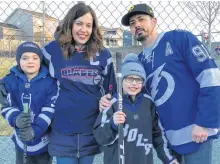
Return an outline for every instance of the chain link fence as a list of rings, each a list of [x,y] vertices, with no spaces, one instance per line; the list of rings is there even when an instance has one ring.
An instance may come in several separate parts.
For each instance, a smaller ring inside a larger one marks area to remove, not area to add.
[[[139,53],[142,49],[140,43],[134,40],[129,29],[129,28],[122,26],[120,22],[123,15],[126,14],[131,5],[139,3],[146,3],[152,7],[158,22],[158,28],[159,32],[167,31],[175,29],[182,29],[191,31],[194,34],[203,42],[215,60],[220,63],[217,59],[220,55],[220,1],[187,1],[183,2],[171,1],[134,1],[85,1],[49,1],[28,1],[0,1],[0,78],[6,75],[11,67],[16,64],[15,59],[15,52],[18,45],[25,41],[33,41],[40,45],[41,47],[54,39],[54,32],[59,23],[71,7],[76,3],[83,2],[92,7],[95,11],[97,15],[105,47],[109,48],[113,53],[117,51],[123,52],[125,54],[129,52]],[[8,136],[12,134],[12,130],[3,119],[4,118],[0,117],[0,136]]]
[[[18,45],[25,41],[33,41],[42,46],[54,39],[54,32],[59,23],[71,7],[76,3],[83,2],[91,6],[95,11],[97,15],[101,32],[102,32],[104,45],[113,51],[120,50],[125,53],[128,51],[140,51],[140,43],[135,41],[127,27],[123,27],[120,22],[123,15],[127,12],[131,5],[139,3],[148,3],[153,9],[158,22],[158,26],[159,32],[177,29],[184,29],[193,32],[206,46],[214,58],[220,57],[220,1],[212,1],[204,2],[206,1],[189,2],[191,1],[183,2],[159,1],[155,2],[151,1],[134,1],[98,1],[100,2],[92,1],[69,1],[65,2],[53,1],[42,1],[38,2],[34,1],[28,2],[23,1],[19,2],[13,1],[0,1],[0,77],[5,75],[10,67],[15,64],[14,59],[16,49]]]

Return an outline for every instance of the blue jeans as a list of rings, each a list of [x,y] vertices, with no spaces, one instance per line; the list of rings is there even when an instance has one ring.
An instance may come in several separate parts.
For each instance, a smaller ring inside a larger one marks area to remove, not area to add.
[[[94,156],[85,156],[83,157],[78,158],[74,157],[56,157],[57,163],[58,164],[92,164],[94,159]]]
[[[184,155],[182,155],[180,160],[180,164],[212,164],[212,156],[213,144],[213,140],[207,140],[209,141],[204,142],[196,152]]]

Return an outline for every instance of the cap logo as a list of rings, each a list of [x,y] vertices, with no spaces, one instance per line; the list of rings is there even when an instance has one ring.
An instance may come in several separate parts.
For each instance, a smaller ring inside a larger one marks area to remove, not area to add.
[[[142,73],[142,71],[135,69],[131,69],[130,71]]]
[[[135,6],[131,6],[129,10],[129,12],[133,11],[134,7]]]
[[[29,43],[27,43],[22,46],[24,47],[29,47],[38,48],[36,45]]]
[[[154,12],[152,10],[148,10],[150,11],[148,12],[152,14]]]

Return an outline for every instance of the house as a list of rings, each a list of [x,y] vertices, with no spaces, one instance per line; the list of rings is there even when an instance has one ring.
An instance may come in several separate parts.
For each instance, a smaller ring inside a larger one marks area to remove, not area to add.
[[[0,23],[0,39],[11,40],[20,40],[22,35],[22,33],[17,26],[14,25],[1,22]]]
[[[14,25],[1,22],[0,23],[0,48],[1,56],[3,52],[9,53],[7,52],[11,51],[15,51],[18,45],[19,43],[20,45],[20,40],[21,40],[23,35],[24,35],[22,31],[16,26]]]
[[[56,28],[58,24],[58,20],[57,19],[46,14],[45,14],[38,12],[28,10],[19,8],[17,8],[6,18],[5,22],[6,24],[10,24],[15,26],[19,29],[24,33],[23,38],[20,39],[22,40],[39,42],[47,42],[53,40],[54,33]]]
[[[109,28],[102,26],[100,28],[101,33],[103,37],[103,42],[104,46],[109,47],[122,47],[123,45],[123,31],[125,31],[121,28]]]
[[[140,45],[138,41],[136,41],[132,35],[131,31],[127,30],[124,30],[120,28],[108,28],[101,26],[101,33],[104,39],[104,45],[107,47],[122,47],[136,46]]]
[[[131,31],[125,30],[123,34],[123,46],[126,47],[130,46],[134,46],[138,45],[138,43],[134,38],[132,35]]]

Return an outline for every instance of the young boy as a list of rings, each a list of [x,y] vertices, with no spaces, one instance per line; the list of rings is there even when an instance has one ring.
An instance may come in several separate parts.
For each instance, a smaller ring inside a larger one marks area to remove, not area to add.
[[[2,109],[2,115],[15,130],[15,132],[12,139],[15,144],[16,158],[16,164],[20,164],[25,163],[30,164],[48,164],[52,161],[47,151],[47,146],[49,142],[49,130],[48,128],[51,122],[54,112],[55,101],[57,96],[57,85],[55,80],[50,77],[47,68],[42,65],[43,55],[39,46],[32,42],[24,42],[17,48],[16,57],[17,65],[12,68],[9,75],[4,78],[5,82],[5,87],[8,93],[7,98],[9,105],[4,106]],[[29,113],[24,113],[25,103],[29,110]]]
[[[177,164],[175,157],[171,154],[167,147],[167,141],[158,124],[158,116],[155,111],[155,107],[151,99],[148,95],[141,93],[142,88],[146,80],[146,75],[143,67],[141,63],[140,63],[136,54],[130,54],[125,57],[122,66],[122,71],[123,103],[123,112],[117,111],[116,103],[116,99],[114,98],[111,100],[113,104],[112,107],[101,112],[98,117],[94,126],[94,134],[96,139],[99,144],[104,146],[104,164],[118,164],[118,144],[117,140],[118,124],[124,124],[124,136],[125,164],[153,164],[153,153],[152,155],[153,145],[156,150],[159,158],[166,164]]]

